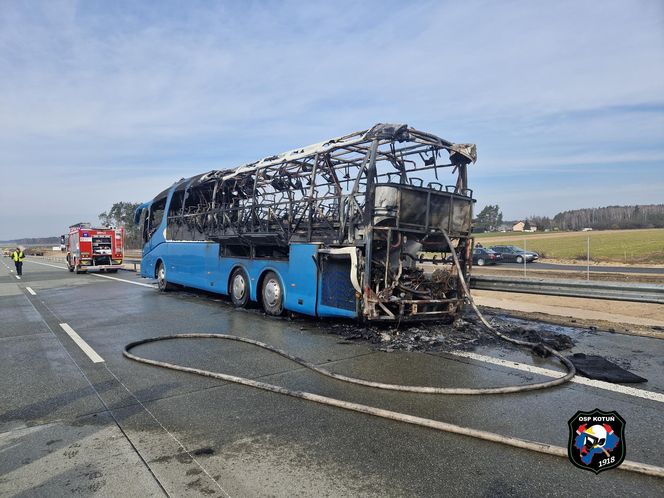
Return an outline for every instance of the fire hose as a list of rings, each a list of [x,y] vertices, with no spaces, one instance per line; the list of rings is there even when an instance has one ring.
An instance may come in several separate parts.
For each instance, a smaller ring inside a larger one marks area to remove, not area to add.
[[[168,340],[204,338],[237,341],[257,346],[280,355],[323,375],[342,381],[381,389],[430,394],[480,395],[485,394],[504,394],[548,388],[567,382],[573,378],[576,373],[575,367],[567,358],[544,344],[518,340],[500,333],[486,320],[474,302],[467,286],[457,255],[452,251],[454,263],[458,271],[461,284],[468,301],[480,320],[489,331],[504,340],[523,347],[540,348],[559,359],[568,371],[565,376],[545,382],[514,386],[486,388],[445,388],[425,386],[414,386],[380,383],[337,374],[284,351],[259,341],[233,335],[205,333],[187,333],[147,338],[127,344],[123,352],[124,356],[135,361],[163,368],[191,373],[251,387],[361,413],[488,441],[559,457],[567,457],[567,449],[545,443],[507,436],[439,421],[406,414],[302,391],[290,389],[247,378],[164,362],[135,355],[130,351],[141,345]],[[618,468],[624,470],[664,478],[664,468],[648,464],[625,460]],[[447,234],[443,232],[448,244],[451,249],[452,245]]]

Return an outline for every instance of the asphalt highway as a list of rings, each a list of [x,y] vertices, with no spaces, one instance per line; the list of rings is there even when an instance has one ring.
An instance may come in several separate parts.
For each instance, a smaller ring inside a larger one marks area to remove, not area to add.
[[[125,344],[144,338],[187,332],[235,334],[265,342],[342,374],[401,384],[480,387],[549,380],[529,366],[561,370],[555,362],[507,347],[480,347],[470,354],[381,352],[368,343],[345,341],[333,333],[335,322],[318,323],[308,319],[270,319],[255,310],[235,310],[226,299],[185,290],[160,294],[154,283],[130,273],[74,275],[59,263],[29,258],[19,281],[8,258],[1,258],[0,277],[0,496],[455,496],[573,496],[592,493],[604,496],[661,496],[664,480],[614,469],[595,476],[564,459],[343,410],[204,377],[136,363],[121,356]],[[576,382],[548,390],[501,396],[452,397],[379,391],[326,378],[273,354],[245,344],[211,340],[165,342],[140,346],[134,352],[154,359],[256,379],[269,383],[477,429],[567,447],[569,419],[579,410],[616,410],[627,422],[627,459],[664,467],[664,342],[656,339],[583,330],[557,328],[578,340],[573,351],[603,355],[648,379],[648,383],[622,386]]]

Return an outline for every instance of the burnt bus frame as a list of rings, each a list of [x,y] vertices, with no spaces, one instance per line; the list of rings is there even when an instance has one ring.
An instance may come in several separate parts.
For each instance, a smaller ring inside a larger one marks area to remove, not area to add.
[[[388,185],[409,191],[426,192],[425,226],[409,225],[398,219],[388,230],[421,235],[426,238],[430,232],[445,230],[457,246],[450,248],[440,242],[429,244],[433,252],[456,251],[463,262],[466,274],[470,268],[471,227],[473,198],[467,183],[467,166],[476,160],[475,146],[471,144],[456,144],[404,125],[379,124],[371,128],[308,147],[273,156],[229,170],[215,170],[176,182],[174,192],[184,192],[180,207],[166,212],[168,240],[214,241],[220,243],[220,252],[240,246],[248,258],[274,247],[287,252],[291,243],[319,243],[328,248],[356,247],[362,262],[360,269],[364,303],[357,302],[364,317],[369,319],[396,318],[367,312],[368,302],[377,300],[371,294],[374,234],[384,232],[386,228],[375,224],[375,195],[377,186]],[[446,299],[401,299],[398,319],[429,313],[415,311],[420,304],[454,303],[444,311],[430,312],[434,315],[456,313],[465,298],[459,290],[455,298]],[[448,227],[429,227],[431,195],[446,196],[450,199]],[[432,172],[438,181],[438,172],[451,168],[456,177],[454,184],[444,186],[437,181],[430,181],[426,184],[413,173]],[[454,229],[452,222],[455,200],[468,204],[469,212],[463,227]],[[449,153],[449,162],[439,160],[441,151]],[[441,263],[441,260],[421,258],[420,262]],[[143,233],[150,234],[152,228],[146,225]]]

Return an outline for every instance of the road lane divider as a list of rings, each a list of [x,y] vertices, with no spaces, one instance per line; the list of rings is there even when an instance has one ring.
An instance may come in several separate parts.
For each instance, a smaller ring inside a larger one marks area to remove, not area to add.
[[[522,363],[464,351],[454,351],[446,353],[455,356],[470,359],[482,362],[554,378],[558,378],[562,376],[562,372],[530,365]],[[664,403],[664,394],[654,392],[611,383],[587,378],[579,376],[575,376],[570,382],[576,383],[618,393]]]
[[[31,287],[27,286],[26,285],[26,289],[32,296],[36,295],[36,293]]]
[[[124,279],[116,277],[113,277],[96,273],[91,273],[90,275],[97,277],[109,279],[135,285],[146,287],[154,289],[156,288],[156,284],[148,284]]]
[[[60,269],[67,269],[67,267],[65,266],[55,265],[47,263],[39,262],[33,260],[27,259],[24,262],[46,266],[47,266]]]
[[[156,284],[150,284],[128,280],[116,277],[109,276],[96,273],[90,273],[88,274],[96,277],[109,279],[135,285],[151,288],[153,289],[156,288]],[[33,261],[28,261],[31,263],[61,269],[67,269],[67,266],[60,266],[41,262]]]
[[[90,359],[94,363],[100,363],[104,362],[103,358],[79,336],[76,332],[71,326],[66,323],[59,323],[60,326],[67,334],[79,347]]]

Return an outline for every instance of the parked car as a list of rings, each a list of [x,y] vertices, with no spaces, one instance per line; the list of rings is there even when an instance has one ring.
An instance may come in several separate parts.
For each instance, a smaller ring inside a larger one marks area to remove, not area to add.
[[[490,249],[481,247],[480,249],[476,247],[473,252],[472,256],[472,260],[473,264],[478,266],[491,265],[498,263],[502,259],[501,255]]]
[[[528,251],[516,246],[491,246],[490,249],[501,255],[503,262],[509,262],[524,263],[524,258],[527,263],[536,261],[540,257],[537,253]]]

